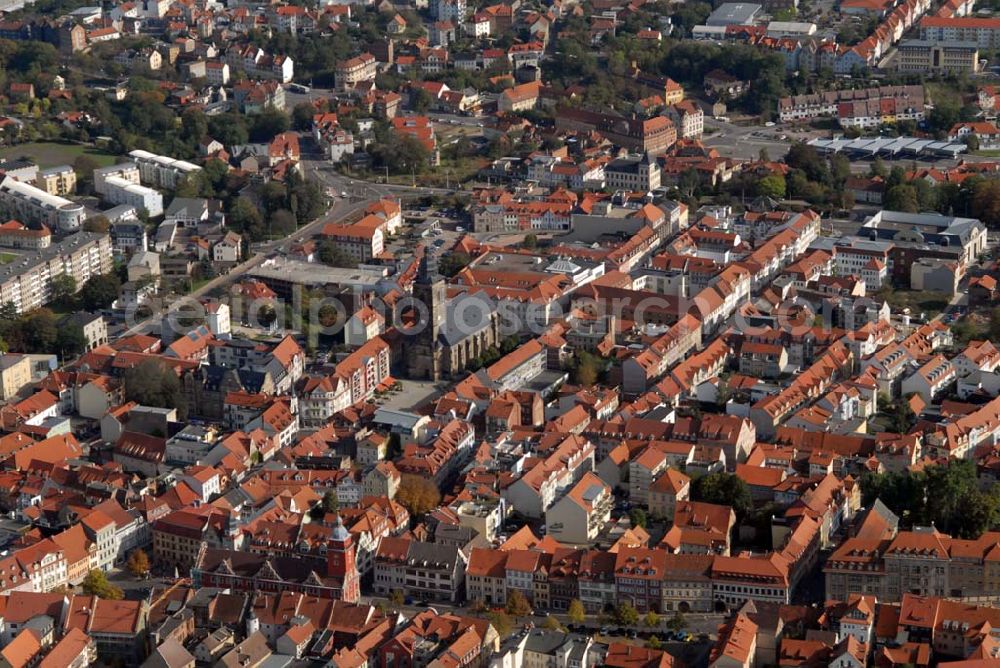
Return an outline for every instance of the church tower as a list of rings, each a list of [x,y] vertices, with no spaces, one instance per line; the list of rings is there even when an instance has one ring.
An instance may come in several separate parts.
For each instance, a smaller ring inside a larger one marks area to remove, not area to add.
[[[341,600],[353,603],[358,601],[360,597],[360,578],[357,568],[355,554],[355,549],[351,535],[344,526],[341,518],[338,514],[337,520],[327,547],[327,576],[341,580],[342,584]]]
[[[446,316],[445,309],[447,300],[445,279],[438,273],[438,259],[432,250],[426,249],[420,263],[418,274],[412,288],[413,299],[426,307],[426,314],[422,311],[418,314],[420,321],[415,324],[416,333],[407,337],[406,347],[408,376],[413,379],[441,380],[442,352],[438,341]]]

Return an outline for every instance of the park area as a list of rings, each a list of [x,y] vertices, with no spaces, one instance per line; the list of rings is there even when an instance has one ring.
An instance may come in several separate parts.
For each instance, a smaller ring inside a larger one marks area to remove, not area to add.
[[[29,158],[43,169],[63,165],[72,165],[77,158],[84,156],[92,158],[98,166],[102,167],[117,163],[117,158],[111,154],[95,147],[78,144],[53,142],[33,142],[0,148],[0,158],[13,160],[24,157]]]

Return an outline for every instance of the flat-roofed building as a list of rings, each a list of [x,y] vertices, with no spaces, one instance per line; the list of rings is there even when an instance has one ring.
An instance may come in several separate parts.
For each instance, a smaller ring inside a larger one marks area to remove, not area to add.
[[[975,42],[964,42],[921,40],[902,40],[897,46],[896,69],[901,72],[952,73],[977,73],[980,67],[979,48]]]
[[[35,183],[38,187],[51,195],[57,195],[62,196],[72,193],[75,189],[77,180],[75,170],[70,166],[64,165],[41,170],[36,178]]]
[[[74,232],[80,229],[86,217],[84,206],[57,195],[52,195],[29,183],[21,182],[7,175],[0,183],[0,209],[6,216],[15,217],[24,222],[33,223],[59,229],[64,232]]]
[[[108,235],[88,232],[78,232],[46,248],[22,254],[16,260],[0,266],[0,303],[13,303],[20,314],[47,304],[52,298],[51,282],[56,277],[65,274],[72,276],[79,288],[93,276],[110,272],[113,267],[111,239]]]

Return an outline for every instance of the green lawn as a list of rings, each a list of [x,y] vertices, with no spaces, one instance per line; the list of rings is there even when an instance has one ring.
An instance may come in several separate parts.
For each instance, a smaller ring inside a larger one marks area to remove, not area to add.
[[[975,154],[974,155],[986,157],[1000,157],[1000,149],[990,149],[988,150],[977,150],[971,153]]]
[[[64,165],[71,165],[78,156],[85,155],[92,157],[101,167],[115,164],[117,160],[116,156],[96,148],[77,144],[50,142],[35,142],[0,148],[0,158],[13,159],[24,157],[28,157],[35,161],[41,168],[46,168]]]
[[[7,264],[13,261],[18,257],[17,254],[5,252],[0,252],[0,265]]]

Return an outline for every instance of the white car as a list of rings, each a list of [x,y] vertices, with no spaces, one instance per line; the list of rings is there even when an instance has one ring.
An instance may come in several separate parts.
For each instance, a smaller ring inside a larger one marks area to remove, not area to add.
[[[765,127],[773,127],[776,125],[775,122],[769,121],[765,123]]]

